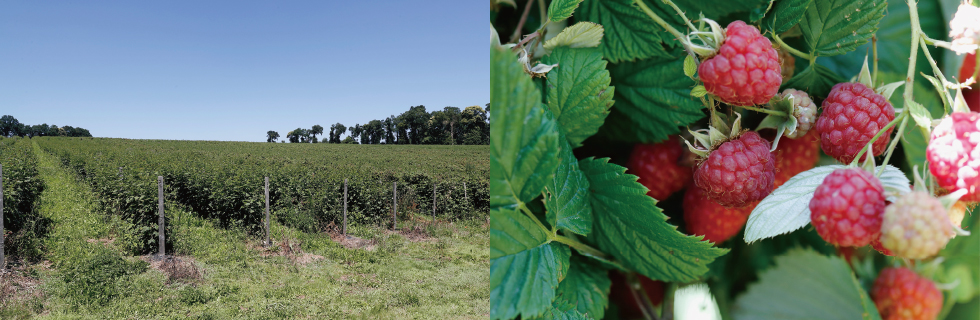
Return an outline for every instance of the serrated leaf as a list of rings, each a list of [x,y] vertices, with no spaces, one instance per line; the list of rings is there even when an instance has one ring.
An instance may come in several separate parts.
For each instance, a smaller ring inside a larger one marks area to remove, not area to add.
[[[679,58],[658,58],[644,60],[633,63],[612,64],[609,68],[616,91],[615,96],[616,103],[599,133],[618,140],[633,142],[652,143],[664,140],[670,135],[680,133],[680,127],[689,125],[703,118],[702,105],[699,100],[690,96],[694,82],[690,78],[681,76],[683,69],[683,60]]]
[[[568,18],[571,16],[582,1],[583,0],[553,0],[549,6],[548,11],[548,17],[550,21],[555,22],[559,22]]]
[[[930,75],[922,74],[934,87],[936,90],[936,92],[941,99],[943,103],[944,108],[946,111],[951,110],[952,102],[951,98],[948,96],[948,92],[938,79]]]
[[[540,315],[548,309],[555,295],[555,290],[559,282],[558,277],[562,267],[567,269],[570,250],[567,246],[552,242],[522,252],[493,259],[490,269],[490,302],[491,306],[490,319],[511,319],[520,315],[530,317]]]
[[[528,316],[540,314],[552,303],[558,283],[565,277],[569,267],[570,250],[567,246],[550,242],[545,231],[525,215],[516,210],[508,208],[493,208],[490,212],[490,257],[493,261],[490,271],[491,305],[491,318],[509,319],[521,314]]]
[[[594,226],[589,238],[603,251],[609,253],[628,267],[654,280],[675,281],[693,281],[708,271],[707,265],[720,256],[726,253],[726,249],[714,248],[708,241],[700,241],[700,237],[687,236],[677,231],[676,227],[667,223],[667,218],[656,205],[656,200],[646,195],[647,189],[637,182],[635,176],[625,174],[625,168],[608,162],[609,158],[599,159],[588,158],[580,161],[580,167],[589,179],[594,216]]]
[[[491,110],[491,116],[494,120],[491,124],[491,138],[490,203],[491,207],[514,206],[522,202],[528,202],[539,195],[547,182],[551,180],[559,162],[557,158],[559,133],[556,122],[551,113],[541,102],[540,92],[524,72],[515,55],[506,50],[491,48],[491,104],[495,106]]]
[[[590,22],[580,22],[564,29],[556,36],[546,41],[543,47],[548,51],[552,51],[555,47],[565,46],[572,48],[590,48],[599,46],[604,33],[604,28],[600,25]]]
[[[701,98],[699,97],[704,97],[707,93],[706,88],[702,85],[698,85],[693,88],[690,93],[691,96]]]
[[[543,200],[547,213],[547,219],[551,225],[555,225],[559,228],[566,229],[581,235],[588,235],[591,231],[593,220],[592,209],[588,193],[588,180],[578,166],[578,162],[571,150],[570,144],[563,142],[559,155],[561,162],[552,181],[547,185]]]
[[[845,82],[843,78],[833,71],[818,64],[810,64],[807,68],[793,76],[789,81],[782,85],[782,88],[792,88],[805,91],[817,103],[827,96],[834,85],[838,83]]]
[[[581,142],[593,135],[599,130],[613,105],[613,97],[616,89],[610,86],[610,75],[606,68],[606,61],[602,60],[601,51],[597,48],[582,48],[574,49],[566,47],[558,47],[542,60],[549,64],[559,64],[559,67],[551,71],[547,78],[547,104],[550,111],[558,120],[559,128],[569,143],[574,147],[581,146]]]
[[[932,120],[931,116],[926,108],[922,105],[912,100],[905,100],[905,108],[909,109],[909,114],[918,126],[922,128],[927,131],[931,130],[931,124]]]
[[[822,56],[830,56],[842,54],[854,50],[859,46],[869,41],[871,37],[877,30],[878,24],[884,16],[887,1],[881,0],[866,0],[862,1],[844,0],[815,0],[808,8],[799,24],[805,40],[809,46],[811,54]]]
[[[552,303],[552,305],[539,317],[529,318],[535,320],[589,320],[596,319],[582,313],[576,309],[574,304],[560,298],[556,298]]]
[[[899,81],[886,84],[876,89],[876,92],[880,94],[888,100],[893,95],[895,90],[905,84],[905,81]]]
[[[632,4],[632,0],[585,0],[576,11],[576,19],[597,23],[609,30],[616,30],[605,34],[601,47],[605,57],[609,62],[631,61],[653,57],[668,56],[670,49],[679,46],[678,42],[668,33]],[[659,16],[664,18],[680,27],[679,21],[675,21],[673,11],[669,15],[656,4],[647,2],[650,6]]]
[[[608,275],[608,269],[602,265],[589,259],[574,256],[567,277],[558,285],[556,300],[565,300],[574,305],[576,310],[582,314],[597,319],[603,319],[605,309],[608,305],[611,281]]]
[[[737,320],[772,319],[881,319],[874,305],[854,277],[848,264],[840,258],[824,256],[812,251],[796,249],[775,259],[776,266],[765,271],[759,277],[759,281],[749,286],[748,291],[737,299],[732,310],[732,317]]]
[[[750,243],[760,240],[791,232],[803,227],[810,223],[809,203],[816,189],[831,172],[837,169],[846,168],[842,165],[830,165],[818,167],[802,172],[791,178],[759,203],[751,213],[746,224],[744,235],[745,242]],[[909,192],[909,181],[901,171],[889,164],[880,178],[879,178],[886,192],[895,192],[900,193]]]
[[[697,65],[693,56],[689,55],[686,55],[684,59],[684,74],[689,77],[693,77],[695,74],[697,70]]]
[[[788,31],[800,21],[813,0],[779,0],[775,2],[770,13],[763,19],[762,24],[767,30],[773,31],[778,34]]]

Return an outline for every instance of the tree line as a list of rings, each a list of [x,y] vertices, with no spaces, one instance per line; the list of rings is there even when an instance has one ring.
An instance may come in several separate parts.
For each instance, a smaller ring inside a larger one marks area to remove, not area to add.
[[[38,125],[29,125],[21,123],[14,117],[10,115],[5,115],[0,118],[0,135],[7,137],[17,136],[24,137],[47,136],[85,137],[92,137],[91,133],[86,129],[78,127],[67,126],[59,127],[56,125],[49,125],[45,123]]]
[[[349,127],[339,123],[331,124],[326,133],[327,137],[323,137],[325,128],[319,125],[314,125],[309,129],[297,128],[288,132],[282,141],[279,132],[267,131],[267,142],[314,143],[379,144],[409,144],[484,145],[489,144],[489,104],[485,104],[486,108],[478,106],[471,106],[461,110],[457,107],[448,107],[430,112],[422,105],[412,107],[407,111],[397,116],[393,115],[379,120],[372,120],[364,124],[357,124]],[[349,132],[345,139],[340,138]]]

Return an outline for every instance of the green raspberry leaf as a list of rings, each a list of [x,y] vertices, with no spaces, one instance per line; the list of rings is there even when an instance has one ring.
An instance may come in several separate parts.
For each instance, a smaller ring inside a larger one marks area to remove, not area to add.
[[[491,116],[494,120],[491,124],[491,134],[490,207],[515,206],[519,203],[530,201],[539,195],[552,176],[559,163],[557,156],[559,135],[556,122],[551,113],[541,102],[540,92],[520,65],[515,55],[505,49],[491,48],[491,105]]]
[[[582,313],[576,309],[576,306],[570,302],[560,298],[556,298],[548,309],[539,317],[532,318],[535,320],[590,320],[595,318]]]
[[[827,96],[834,85],[838,83],[845,82],[846,80],[833,71],[825,67],[818,64],[810,64],[807,68],[793,76],[789,81],[782,85],[782,89],[791,88],[805,91],[813,98],[814,102],[818,104]]]
[[[775,259],[775,266],[760,274],[758,282],[749,286],[747,292],[739,297],[732,308],[733,318],[742,320],[753,319],[881,319],[874,304],[853,275],[851,269],[845,261],[837,257],[829,257],[810,250],[795,249]]]
[[[816,189],[830,173],[837,169],[846,168],[842,165],[828,165],[814,168],[798,174],[775,190],[754,208],[747,221],[744,234],[744,241],[748,243],[789,233],[805,226],[810,223],[809,203],[812,198]],[[891,165],[887,165],[883,174],[879,179],[887,192],[899,193],[910,192],[909,181],[901,171]]]
[[[555,37],[545,41],[544,48],[549,52],[560,46],[566,46],[572,48],[592,48],[600,45],[604,32],[604,28],[600,25],[590,22],[579,22],[574,25],[565,28]]]
[[[675,281],[683,282],[695,280],[708,271],[708,265],[718,257],[727,253],[728,249],[714,248],[708,241],[700,241],[701,237],[687,236],[677,231],[675,226],[666,223],[667,218],[656,205],[656,200],[646,195],[647,189],[637,182],[637,176],[625,174],[626,168],[608,162],[608,158],[599,159],[587,158],[579,162],[580,167],[589,179],[591,197],[594,213],[593,233],[589,237],[602,251],[610,253],[625,265],[654,280]]]
[[[762,26],[767,30],[777,33],[782,33],[787,31],[799,23],[807,9],[814,0],[778,0],[774,5],[772,11],[762,20]]]
[[[492,208],[490,214],[491,221],[490,232],[490,256],[493,261],[490,269],[491,307],[490,317],[494,319],[510,319],[522,314],[526,316],[540,315],[551,305],[557,286],[567,273],[569,266],[570,250],[567,246],[549,241],[546,232],[524,214],[509,208]]]
[[[850,0],[815,0],[812,4],[808,7],[800,23],[801,30],[812,55],[827,56],[839,55],[854,50],[861,45],[868,42],[878,28],[878,24],[884,16],[887,1],[879,0],[856,1]]]
[[[556,0],[550,3],[548,10],[548,17],[550,21],[555,22],[559,22],[568,18],[571,16],[582,1],[583,0]]]
[[[587,235],[591,232],[593,221],[592,205],[589,201],[588,189],[589,183],[583,172],[579,168],[578,162],[571,150],[570,144],[563,142],[559,154],[561,162],[553,179],[545,188],[544,203],[547,213],[548,223],[581,235]]]
[[[601,50],[597,48],[579,48],[557,47],[551,54],[543,58],[542,63],[560,65],[548,73],[546,90],[547,94],[548,107],[558,120],[562,132],[573,148],[581,146],[582,141],[595,134],[603,123],[613,105],[614,87],[610,87],[610,76],[606,68],[606,61],[602,60]]]
[[[694,81],[683,74],[684,65],[683,58],[670,57],[643,60],[633,63],[625,63],[615,64],[610,67],[613,83],[616,87],[615,97],[616,103],[599,132],[613,139],[632,142],[653,143],[665,140],[670,135],[680,133],[680,127],[689,125],[703,118],[702,105],[699,100],[691,96],[691,91],[694,86]]]
[[[611,281],[608,275],[608,269],[597,261],[579,256],[571,258],[572,263],[567,276],[558,286],[556,301],[565,300],[574,305],[578,312],[596,319],[603,318],[605,309],[608,305]]]
[[[631,61],[653,57],[669,56],[669,50],[680,45],[671,35],[640,10],[634,7],[631,0],[585,0],[576,12],[576,19],[597,23],[601,25],[607,30],[601,45],[605,58],[611,62]],[[669,14],[651,1],[647,1],[647,5],[659,15],[678,28],[683,29],[673,13]]]

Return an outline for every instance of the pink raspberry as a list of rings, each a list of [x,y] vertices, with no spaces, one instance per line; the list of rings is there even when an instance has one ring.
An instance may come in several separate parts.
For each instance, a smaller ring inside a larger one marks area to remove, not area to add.
[[[969,192],[959,200],[969,202],[980,201],[980,157],[980,114],[972,112],[955,112],[943,119],[933,131],[926,152],[930,171],[935,177],[938,185],[952,192],[963,189]]]
[[[647,194],[657,200],[663,200],[684,187],[691,178],[693,171],[691,167],[684,166],[679,163],[684,155],[684,148],[673,135],[669,140],[656,144],[635,144],[627,165],[630,173],[639,177],[638,182],[649,189]]]
[[[820,136],[822,149],[828,155],[845,164],[850,163],[861,149],[883,128],[895,118],[895,111],[886,98],[863,85],[859,83],[839,83],[834,86],[826,99],[822,103],[823,112],[816,122],[816,129]],[[895,127],[891,127],[873,143],[872,148],[875,156],[883,153],[890,139],[890,133]]]
[[[722,102],[734,105],[743,106],[767,103],[777,93],[782,80],[779,58],[777,52],[767,38],[761,35],[756,27],[748,25],[742,21],[734,21],[725,29],[726,37],[717,54],[701,63],[698,68],[699,77],[708,92],[718,97]]]
[[[706,160],[702,161],[695,171],[695,184],[705,190],[708,197],[724,207],[742,207],[751,202],[761,200],[770,194],[774,188],[775,172],[775,161],[773,156],[770,152],[770,143],[755,132],[749,131],[737,138],[723,143],[715,150],[711,152]]]
[[[837,246],[853,246],[858,247],[867,245],[879,236],[885,204],[884,188],[879,180],[871,174],[858,168],[844,168],[836,170],[829,174],[817,188],[809,204],[809,208],[811,212],[811,222],[820,236],[827,242]]]

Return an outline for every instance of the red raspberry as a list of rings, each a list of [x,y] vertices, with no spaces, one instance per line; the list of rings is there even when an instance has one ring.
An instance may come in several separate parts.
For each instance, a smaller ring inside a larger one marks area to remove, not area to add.
[[[685,193],[683,204],[684,218],[688,233],[694,235],[704,235],[704,239],[716,243],[724,242],[739,232],[745,224],[749,215],[758,202],[739,208],[726,208],[709,199],[702,188],[695,186],[690,186]]]
[[[884,127],[896,117],[892,106],[886,98],[863,85],[859,83],[839,83],[834,86],[826,99],[822,103],[823,112],[816,122],[816,129],[820,136],[822,149],[827,154],[845,164],[850,163],[861,149]],[[872,147],[875,156],[883,153],[889,140],[893,127],[875,141]]]
[[[786,137],[780,138],[776,151],[773,152],[776,163],[775,165],[776,169],[774,186],[777,188],[794,176],[800,173],[813,168],[819,159],[819,140],[815,132],[812,132],[798,139],[791,139]]]
[[[726,207],[741,207],[751,202],[761,200],[770,194],[774,188],[775,170],[773,156],[770,152],[770,143],[755,132],[749,131],[737,138],[723,143],[715,150],[710,153],[707,159],[701,162],[694,174],[695,183],[698,187],[703,188],[709,198]]]
[[[924,320],[929,319],[936,319],[942,307],[943,296],[932,281],[921,277],[910,269],[889,267],[882,270],[872,286],[871,296],[883,320],[918,319]]]
[[[959,200],[969,202],[980,201],[980,146],[980,114],[972,112],[967,113],[955,112],[948,117],[944,118],[933,131],[926,151],[930,172],[935,176],[938,185],[952,192],[962,189],[969,192]]]
[[[854,246],[858,247],[868,245],[880,233],[885,202],[884,189],[880,181],[871,174],[858,168],[845,168],[836,170],[829,174],[817,188],[809,205],[811,213],[811,222],[820,236],[829,243],[838,246]]]
[[[779,56],[769,40],[760,34],[756,27],[748,25],[742,21],[733,21],[726,29],[726,38],[715,56],[704,61],[699,65],[698,72],[700,78],[708,92],[718,97],[721,101],[729,104],[743,106],[767,103],[777,93],[782,80]]]
[[[681,190],[691,178],[693,171],[691,167],[680,165],[679,162],[684,155],[684,149],[675,137],[671,137],[668,141],[656,144],[639,144],[635,145],[627,165],[630,173],[639,177],[638,182],[650,189],[646,194],[658,200],[664,200],[674,193]]]

